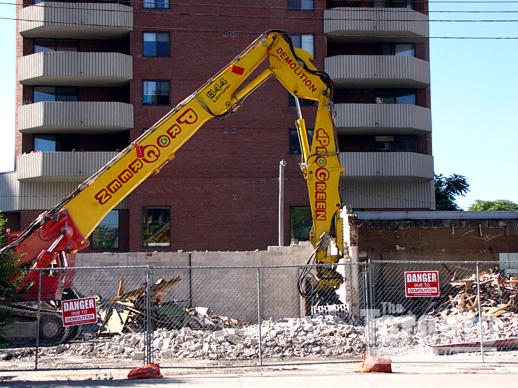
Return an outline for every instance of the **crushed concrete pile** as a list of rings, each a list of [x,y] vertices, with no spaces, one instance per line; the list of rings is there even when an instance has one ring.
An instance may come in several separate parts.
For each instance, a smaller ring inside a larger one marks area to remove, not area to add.
[[[376,319],[372,331],[374,340],[370,342],[386,354],[395,355],[405,354],[416,349],[425,349],[430,352],[430,345],[465,343],[480,341],[480,327],[477,314],[467,312],[451,314],[443,313],[422,316],[418,320],[414,315],[397,316],[384,316]],[[489,316],[484,316],[482,320],[483,340],[504,339],[518,337],[518,314],[511,319],[507,318],[502,319]]]
[[[263,357],[272,358],[359,357],[364,351],[364,328],[349,325],[336,316],[319,316],[314,318],[288,319],[277,321],[264,321],[261,326],[262,341],[261,346]],[[257,358],[259,354],[259,329],[257,324],[236,328],[227,328],[218,331],[196,330],[186,327],[177,330],[157,329],[153,334],[152,345],[156,360],[173,359],[192,359],[231,360]],[[51,357],[56,354],[67,356],[84,356],[112,358],[130,358],[141,361],[144,357],[144,333],[126,333],[102,341],[98,340],[84,343],[63,344],[52,348],[43,348],[41,356]]]
[[[480,328],[482,328],[484,340],[504,339],[518,337],[518,304],[516,298],[518,294],[518,279],[504,277],[498,272],[489,272],[480,273],[480,304],[482,312],[482,321],[479,325],[477,282],[475,275],[470,276],[463,279],[453,280],[450,284],[453,291],[435,311],[417,318],[413,315],[397,316],[384,316],[376,319],[372,331],[376,346],[390,350],[391,354],[404,352],[413,348],[441,344],[467,343],[480,340]]]

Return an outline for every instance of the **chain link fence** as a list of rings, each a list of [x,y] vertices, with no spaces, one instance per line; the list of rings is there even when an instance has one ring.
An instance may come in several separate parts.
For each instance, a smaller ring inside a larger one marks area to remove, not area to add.
[[[270,365],[279,363],[359,361],[364,353],[389,357],[395,362],[518,362],[518,280],[501,271],[497,262],[441,261],[399,261],[391,260],[338,264],[338,271],[345,275],[346,281],[338,293],[345,305],[325,306],[310,306],[298,295],[297,282],[306,266],[152,267],[104,267],[42,270],[37,276],[53,275],[59,277],[65,270],[74,275],[73,289],[65,293],[68,302],[19,302],[6,309],[8,318],[1,331],[3,342],[0,351],[0,369],[128,368],[157,361],[163,367],[206,367]],[[63,315],[72,314],[77,321],[87,316],[89,305],[72,302],[85,297],[93,298],[96,311],[95,323],[63,327]]]
[[[495,361],[518,362],[518,303],[516,299],[518,290],[518,280],[500,270],[498,262],[442,261],[370,261],[365,265],[363,273],[365,287],[363,293],[366,321],[366,346],[371,353],[389,357],[395,361],[432,361],[472,361],[476,362]]]

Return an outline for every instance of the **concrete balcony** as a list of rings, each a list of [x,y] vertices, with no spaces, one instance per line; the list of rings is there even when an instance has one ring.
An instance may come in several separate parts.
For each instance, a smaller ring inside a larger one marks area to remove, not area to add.
[[[375,134],[379,135],[410,134],[428,133],[432,131],[431,114],[431,109],[409,104],[335,104],[335,125],[339,134]]]
[[[421,88],[430,84],[430,67],[429,62],[413,57],[394,56],[382,55],[342,55],[338,56],[330,57],[325,58],[325,70],[332,78],[336,87],[376,87]]]
[[[18,107],[18,131],[25,133],[68,133],[89,131],[94,132],[119,131],[133,128],[133,105],[120,102],[39,102]]]
[[[18,63],[18,81],[24,85],[49,85],[58,86],[62,85],[79,86],[120,86],[130,81],[133,77],[131,56],[119,53],[95,52],[41,52],[22,57]]]
[[[57,181],[61,182],[72,181],[81,181],[87,178],[96,172],[115,156],[118,152],[33,152],[33,153],[18,155],[16,162],[16,167],[17,179],[21,181],[30,181],[39,182],[46,181]]]
[[[432,179],[434,174],[433,163],[433,157],[429,155],[407,152],[341,152],[340,157],[341,164],[345,169],[344,179],[350,178],[369,179],[390,178],[426,180]]]
[[[112,3],[85,3],[63,2],[43,2],[38,4],[22,8],[17,16],[21,19],[18,25],[18,31],[23,37],[30,38],[40,37],[51,38],[110,38],[121,37],[133,30],[133,8],[124,5]]]
[[[425,180],[406,180],[390,178],[384,179],[352,179],[345,179],[341,187],[341,194],[347,209],[374,209],[379,210],[384,209],[393,211],[395,209],[417,209],[426,210],[435,209],[434,187],[434,183],[433,179]]]
[[[410,9],[400,8],[371,8],[349,7],[341,7],[325,10],[324,15],[324,32],[330,37],[342,37],[345,39],[366,39],[373,38],[380,40],[387,38],[393,41],[415,41],[429,37],[428,15]]]

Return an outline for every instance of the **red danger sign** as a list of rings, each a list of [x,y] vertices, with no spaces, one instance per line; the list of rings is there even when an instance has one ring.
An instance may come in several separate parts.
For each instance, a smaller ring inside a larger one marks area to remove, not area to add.
[[[63,327],[71,326],[95,323],[97,322],[96,302],[94,297],[87,297],[89,298],[84,298],[72,300],[65,300],[61,302],[62,310]]]
[[[405,279],[405,295],[407,298],[412,297],[436,297],[440,296],[439,281],[439,276],[438,271],[407,271],[404,273]]]

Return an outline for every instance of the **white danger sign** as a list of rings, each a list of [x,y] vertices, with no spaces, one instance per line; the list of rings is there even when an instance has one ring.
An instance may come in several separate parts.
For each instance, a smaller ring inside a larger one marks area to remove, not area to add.
[[[405,297],[436,297],[440,296],[439,281],[439,275],[438,271],[407,271],[404,273],[405,279]]]
[[[94,297],[87,297],[89,298],[84,298],[72,300],[65,300],[61,302],[62,312],[63,327],[95,323],[97,322],[96,301]]]

